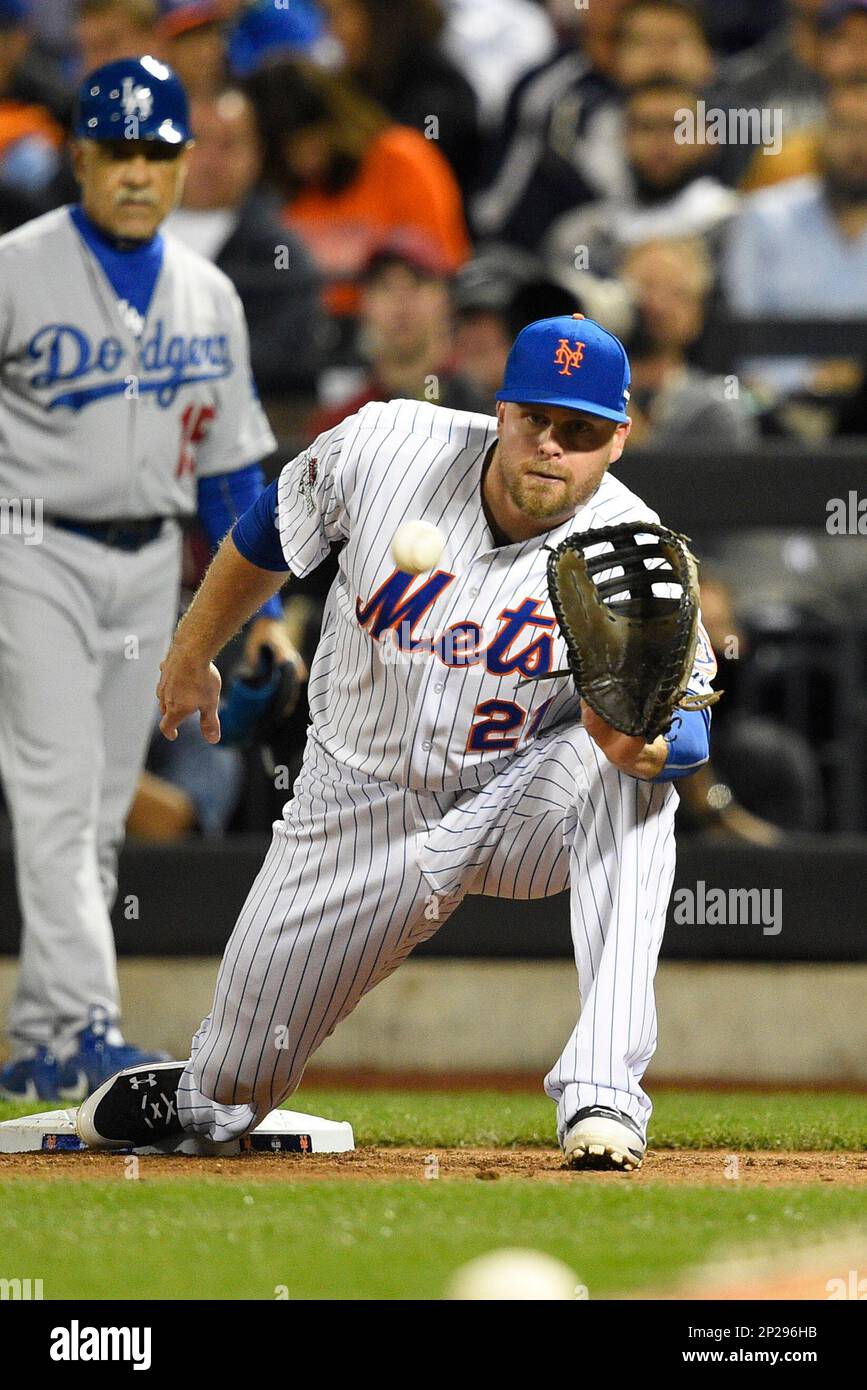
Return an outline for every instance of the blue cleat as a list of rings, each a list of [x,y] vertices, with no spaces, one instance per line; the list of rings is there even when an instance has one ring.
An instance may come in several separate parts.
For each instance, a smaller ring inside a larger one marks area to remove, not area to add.
[[[60,1068],[54,1053],[46,1046],[39,1046],[33,1055],[13,1061],[0,1070],[0,1098],[17,1102],[56,1101],[60,1100],[59,1077]]]
[[[124,1042],[115,1046],[106,1039],[107,1025],[101,1021],[87,1026],[78,1035],[78,1049],[59,1067],[59,1092],[63,1101],[81,1101],[119,1071],[133,1067],[167,1062],[173,1060],[166,1052],[147,1052]]]

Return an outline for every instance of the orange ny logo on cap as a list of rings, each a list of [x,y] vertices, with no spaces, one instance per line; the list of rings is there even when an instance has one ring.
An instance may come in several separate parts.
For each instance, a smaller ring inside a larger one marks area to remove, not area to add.
[[[560,339],[552,363],[561,367],[560,375],[571,376],[571,367],[580,368],[584,355],[586,343],[576,340],[574,349],[570,348],[569,341],[566,337]]]

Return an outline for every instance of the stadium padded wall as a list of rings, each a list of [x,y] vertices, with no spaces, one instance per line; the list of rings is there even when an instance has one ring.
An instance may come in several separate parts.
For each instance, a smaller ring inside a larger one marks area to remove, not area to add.
[[[681,844],[662,958],[669,960],[797,962],[867,962],[867,933],[864,922],[867,840],[863,837],[791,837],[784,848],[767,850],[694,841]],[[242,836],[216,845],[196,840],[175,847],[129,844],[121,855],[119,889],[114,918],[120,956],[219,956],[268,846],[263,838]],[[566,894],[550,899],[521,904],[471,896],[434,937],[416,949],[414,958],[559,960],[572,957]],[[0,954],[15,954],[18,945],[19,925],[11,849],[0,850]]]

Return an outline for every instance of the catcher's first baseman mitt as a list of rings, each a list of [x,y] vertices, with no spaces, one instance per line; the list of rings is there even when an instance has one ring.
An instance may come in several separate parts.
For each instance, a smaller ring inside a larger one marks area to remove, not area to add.
[[[698,568],[685,537],[653,523],[624,523],[571,535],[552,551],[548,563],[548,583],[552,605],[568,651],[569,672],[580,695],[613,729],[651,741],[669,728],[675,709],[704,708],[718,700],[720,693],[686,694],[695,659],[699,609]]]

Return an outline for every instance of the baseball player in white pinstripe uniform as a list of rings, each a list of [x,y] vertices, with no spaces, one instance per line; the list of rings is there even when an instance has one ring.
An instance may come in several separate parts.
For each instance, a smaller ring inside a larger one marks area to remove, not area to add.
[[[708,711],[684,712],[673,731],[649,743],[617,733],[578,700],[571,682],[543,675],[566,664],[545,584],[548,550],[572,532],[625,520],[657,520],[652,510],[607,471],[627,442],[629,366],[621,343],[596,323],[576,316],[537,321],[519,334],[510,356],[495,420],[407,400],[368,405],[314,442],[235,525],[177,633],[159,684],[163,733],[173,739],[180,721],[198,711],[205,739],[217,741],[219,677],[211,661],[240,624],[291,574],[305,576],[339,543],[342,547],[309,680],[311,723],[302,771],[224,954],[212,1009],[194,1038],[190,1062],[127,1070],[98,1089],[79,1110],[79,1131],[87,1143],[109,1147],[169,1138],[184,1129],[220,1141],[242,1135],[297,1087],[308,1058],[362,997],[447,919],[468,892],[528,900],[569,889],[581,1016],[545,1079],[565,1156],[574,1165],[632,1169],[642,1162],[651,1105],[640,1083],[657,1041],[653,981],[674,870],[675,780],[708,758]],[[406,519],[433,521],[445,536],[445,549],[433,571],[416,575],[395,568],[389,542]],[[703,643],[690,688],[703,692],[714,670]]]

